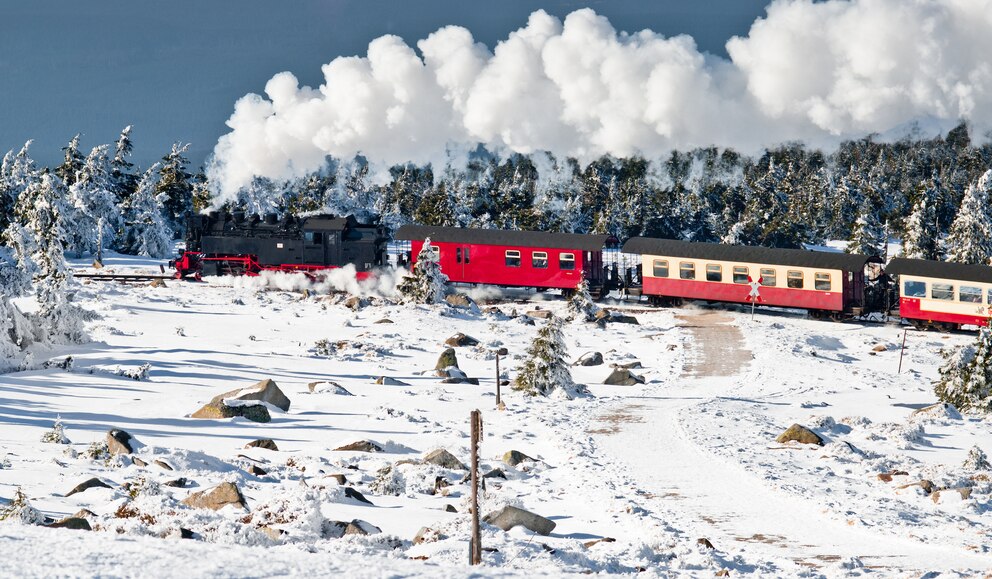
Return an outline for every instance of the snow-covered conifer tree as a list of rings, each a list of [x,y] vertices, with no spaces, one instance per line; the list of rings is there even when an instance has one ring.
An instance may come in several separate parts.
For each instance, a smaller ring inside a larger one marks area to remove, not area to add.
[[[448,278],[441,270],[439,262],[439,254],[432,249],[430,239],[426,238],[418,256],[412,272],[404,277],[397,288],[406,302],[425,304],[439,303],[444,300]]]
[[[514,382],[513,389],[532,395],[550,396],[554,395],[569,399],[589,393],[585,386],[574,382],[567,359],[567,349],[562,331],[562,319],[552,315],[540,329],[527,352],[528,358],[520,369]]]
[[[23,295],[29,286],[30,280],[16,265],[9,249],[0,246],[0,373],[19,369],[23,358],[23,350],[33,342],[34,330],[30,322],[10,299]]]
[[[86,158],[82,167],[77,173],[77,179],[69,188],[69,196],[72,212],[67,224],[66,249],[79,255],[98,253],[101,240],[104,248],[116,246],[115,236],[123,224],[122,216],[113,187],[108,145],[102,145],[94,148]]]
[[[75,181],[77,177],[77,173],[82,169],[84,163],[84,159],[79,149],[79,143],[80,135],[76,134],[71,140],[67,146],[62,149],[64,153],[64,160],[62,164],[55,168],[54,172],[66,187],[71,186]]]
[[[133,147],[130,135],[132,128],[130,125],[123,129],[115,145],[114,154],[111,164],[111,182],[119,204],[129,198],[136,188],[138,180],[137,176],[132,172],[134,165],[129,160]]]
[[[939,260],[939,249],[935,202],[935,198],[932,191],[925,187],[914,205],[911,213],[906,222],[903,243],[903,255],[908,258]]]
[[[940,369],[940,378],[935,384],[934,390],[939,400],[952,404],[960,410],[984,413],[992,412],[992,329],[985,327],[980,330],[975,344],[973,344],[944,351],[945,362]]]
[[[155,193],[163,207],[167,225],[172,233],[180,235],[185,231],[187,219],[192,210],[192,176],[187,170],[189,160],[185,157],[189,144],[174,143],[170,153],[164,156],[158,171],[160,176],[158,180]]]
[[[883,256],[887,241],[887,234],[885,226],[880,220],[876,209],[866,198],[862,203],[859,215],[855,222],[850,241],[847,247],[847,253]]]
[[[120,242],[121,250],[126,253],[161,258],[167,257],[171,252],[172,233],[165,221],[162,211],[162,194],[157,193],[160,177],[160,166],[157,162],[144,173],[134,193],[124,204],[124,233]]]
[[[992,188],[992,169],[983,175],[976,184],[970,185],[966,190],[959,209],[946,240],[947,256],[948,261],[973,264],[988,264],[992,254],[992,212],[989,207],[989,195]]]
[[[600,309],[594,302],[589,291],[588,281],[583,279],[578,285],[570,297],[567,303],[567,309],[575,319],[584,320],[590,320]]]

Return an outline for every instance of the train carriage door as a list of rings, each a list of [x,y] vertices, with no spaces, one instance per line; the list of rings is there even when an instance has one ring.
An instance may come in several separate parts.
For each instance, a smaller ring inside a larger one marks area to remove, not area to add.
[[[463,280],[467,279],[470,268],[472,257],[471,247],[466,245],[465,245],[455,247],[455,258],[456,266]]]

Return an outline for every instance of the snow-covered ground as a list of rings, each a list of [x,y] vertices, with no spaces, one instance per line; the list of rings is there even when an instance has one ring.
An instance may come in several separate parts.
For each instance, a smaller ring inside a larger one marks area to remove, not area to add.
[[[527,397],[503,387],[504,411],[496,410],[493,349],[507,347],[502,369],[512,375],[541,323],[523,314],[538,307],[565,313],[564,302],[497,303],[500,313],[448,307],[402,306],[375,299],[352,310],[340,296],[261,290],[253,280],[213,280],[204,284],[169,282],[165,285],[82,284],[75,300],[100,316],[88,325],[94,342],[53,354],[73,356],[73,366],[0,375],[0,507],[22,489],[34,507],[55,520],[89,509],[92,532],[0,523],[0,576],[253,576],[346,573],[353,576],[530,576],[592,573],[645,573],[651,576],[690,575],[822,576],[897,575],[949,570],[964,576],[992,570],[989,473],[964,470],[965,454],[975,445],[992,452],[991,423],[944,412],[912,413],[936,401],[931,387],[942,346],[970,341],[971,335],[909,332],[903,373],[897,374],[901,327],[812,321],[797,312],[760,311],[753,321],[745,310],[695,307],[659,310],[625,304],[640,325],[569,323],[564,330],[572,356],[598,350],[606,364],[572,369],[576,381],[588,384],[593,396],[569,401]],[[487,478],[481,513],[512,504],[549,518],[557,524],[550,536],[483,526],[483,568],[468,571],[468,473],[418,461],[440,447],[468,463],[469,412],[483,413],[482,472],[500,469],[506,478]],[[270,423],[188,417],[213,396],[272,378],[292,401],[288,413],[271,407]],[[456,348],[460,368],[481,384],[443,384],[432,372],[446,340],[458,331],[478,339],[481,345]],[[248,507],[205,510],[183,506],[184,497],[226,481],[237,484]],[[88,449],[112,428],[124,429],[141,444],[133,457],[87,458]],[[823,447],[780,445],[774,438],[793,422],[811,427],[826,440]],[[645,385],[602,385],[613,364],[637,362]],[[327,521],[364,521],[382,532],[338,538]],[[39,442],[58,417],[64,422],[70,446]],[[972,489],[966,500],[957,491],[925,492],[920,485],[899,487],[925,479],[940,487]],[[361,439],[380,445],[384,452],[334,451]],[[110,486],[65,496],[74,486],[94,476]],[[512,449],[539,460],[508,467],[501,458]],[[149,364],[147,380],[135,380],[116,373]],[[273,439],[279,451],[244,447],[259,437]],[[321,387],[310,393],[309,382],[334,381],[352,395]],[[423,527],[431,528],[426,541],[413,541]],[[142,267],[110,258],[110,267]],[[383,376],[403,384],[375,384]],[[185,477],[184,488],[165,485]],[[353,488],[372,504],[354,499]]]

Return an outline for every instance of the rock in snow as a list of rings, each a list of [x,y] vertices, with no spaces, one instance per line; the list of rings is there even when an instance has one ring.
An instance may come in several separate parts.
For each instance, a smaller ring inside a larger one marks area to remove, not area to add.
[[[592,352],[587,352],[578,358],[573,365],[580,366],[595,366],[604,364],[604,359],[602,353],[594,351]]]
[[[219,510],[227,506],[232,505],[239,508],[246,508],[245,500],[239,489],[234,483],[229,482],[225,482],[211,489],[197,492],[191,494],[181,503],[194,508],[200,508],[214,510]]]
[[[536,462],[536,459],[515,450],[510,450],[503,455],[502,459],[505,464],[511,467],[514,467],[525,461]]]
[[[273,451],[277,451],[279,450],[275,442],[271,439],[256,439],[246,444],[245,448],[260,448]]]
[[[506,506],[496,512],[490,513],[483,518],[485,522],[496,526],[505,531],[508,531],[517,526],[522,526],[536,533],[546,536],[550,534],[556,526],[555,522],[541,516],[519,508],[511,506]]]
[[[427,454],[424,458],[424,462],[453,470],[468,470],[468,467],[448,451],[444,449],[437,449]]]
[[[232,390],[214,397],[210,402],[247,401],[261,401],[272,405],[284,411],[288,411],[291,404],[290,400],[277,385],[272,379],[264,379],[249,387]],[[236,404],[228,404],[233,407]]]
[[[134,452],[133,437],[126,431],[118,429],[113,429],[108,432],[106,440],[109,452],[113,455],[128,454]]]
[[[238,417],[243,417],[254,422],[266,423],[271,421],[271,417],[266,406],[260,403],[234,406],[230,406],[222,402],[209,402],[191,415],[192,418],[205,419],[224,419]]]
[[[372,453],[383,452],[383,448],[373,442],[365,440],[358,441],[333,449],[335,451],[346,451],[365,452]]]
[[[93,488],[113,488],[99,479],[94,477],[87,480],[77,485],[65,495],[67,497],[84,491]]]
[[[645,383],[645,379],[632,373],[629,369],[619,368],[615,368],[603,383],[607,385],[615,385],[630,386]]]
[[[793,441],[805,444],[814,444],[823,446],[824,443],[822,438],[814,432],[807,428],[798,424],[793,424],[775,439],[777,443],[784,443]]]

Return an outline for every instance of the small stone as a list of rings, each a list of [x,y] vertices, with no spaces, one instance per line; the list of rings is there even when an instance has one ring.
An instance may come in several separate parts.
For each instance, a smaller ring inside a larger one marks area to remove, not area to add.
[[[366,498],[363,494],[351,487],[345,487],[344,492],[345,497],[353,499],[367,504],[372,505],[373,503]]]
[[[515,450],[510,450],[503,455],[502,459],[505,464],[511,467],[515,467],[524,461],[536,462],[536,459]]]
[[[273,541],[279,541],[286,533],[285,531],[268,526],[262,526],[258,528]]]
[[[823,439],[818,435],[809,429],[798,424],[793,424],[775,439],[777,443],[784,443],[794,441],[805,444],[815,444],[821,446],[824,444]]]
[[[576,360],[573,365],[580,366],[594,366],[601,365],[605,362],[602,353],[594,351],[585,353]]]
[[[399,380],[390,377],[384,376],[380,376],[374,383],[382,385],[403,386],[408,386],[409,384]]]
[[[348,396],[352,396],[352,393],[335,382],[331,381],[318,381],[316,382],[312,382],[308,384],[308,388],[311,393],[325,393]]]
[[[344,306],[350,309],[354,310],[358,310],[367,306],[369,301],[358,296],[351,296],[343,302]]]
[[[458,512],[456,508],[452,505],[450,504],[446,504],[444,508],[445,513],[446,512],[452,513],[456,513]]]
[[[922,480],[912,483],[905,484],[895,488],[897,490],[901,490],[908,489],[911,487],[917,486],[921,488],[925,493],[929,495],[935,490],[935,486],[933,482],[926,479],[922,479]]]
[[[347,482],[346,475],[342,474],[332,474],[327,477],[334,479],[338,484],[344,486]]]
[[[604,537],[602,538],[593,540],[583,543],[583,546],[588,549],[597,544],[602,543],[611,543],[616,542],[616,539],[609,537]]]
[[[82,518],[87,519],[92,518],[98,516],[94,512],[84,508],[74,514],[71,518]]]
[[[715,548],[711,542],[706,538],[701,538],[697,539],[697,544],[709,549],[715,549]]]
[[[245,448],[259,448],[268,450],[273,451],[277,451],[279,450],[275,442],[271,439],[257,439],[246,444]]]
[[[153,461],[155,465],[163,469],[170,471],[175,470],[171,466],[162,460],[161,459],[157,459]]]
[[[180,539],[194,539],[194,533],[192,530],[180,527],[179,529],[180,533]]]
[[[75,494],[80,493],[92,488],[113,488],[99,479],[94,477],[87,480],[77,485],[65,495],[67,497]]]
[[[470,308],[477,307],[473,299],[463,293],[456,293],[445,296],[445,300],[450,306],[461,308]]]
[[[92,529],[89,523],[85,518],[73,517],[68,517],[48,525],[49,528],[63,528],[73,530],[83,530],[90,531]]]
[[[627,370],[638,368],[643,368],[641,361],[633,361],[631,362],[614,364],[614,367],[620,369],[629,369]]]
[[[149,464],[147,462],[138,457],[132,457],[132,463],[140,467],[145,467]]]
[[[130,434],[123,430],[117,429],[113,429],[108,432],[106,441],[110,454],[114,455],[127,454],[131,454],[134,450],[133,438]]]
[[[367,522],[355,519],[350,522],[336,521],[324,521],[322,525],[322,535],[326,538],[340,538],[346,535],[358,535],[363,536],[373,534],[380,533],[381,529]]]
[[[541,516],[519,508],[511,506],[506,506],[496,512],[490,513],[484,517],[484,521],[498,527],[504,531],[508,531],[517,526],[522,526],[534,532],[545,536],[550,534],[556,526],[555,522]]]
[[[386,318],[382,318],[372,323],[377,324],[392,324],[394,323],[392,319]]]
[[[203,508],[217,511],[225,507],[230,505],[241,508],[246,508],[245,500],[242,494],[236,485],[230,482],[225,482],[212,489],[197,492],[189,495],[182,503],[193,508]]]
[[[427,527],[422,527],[415,536],[413,540],[413,545],[418,545],[424,543],[430,543],[439,541],[447,538],[445,535],[434,529]]]
[[[878,344],[872,348],[872,352],[877,352],[875,353],[887,351],[887,347],[883,344]]]
[[[495,468],[486,473],[481,477],[485,479],[492,478],[496,478],[507,479],[505,472],[499,468]]]
[[[445,341],[445,345],[452,347],[469,347],[478,345],[479,341],[472,337],[459,332],[450,337]]]
[[[639,325],[638,320],[633,316],[614,313],[607,318],[610,323],[621,323],[628,324]]]
[[[268,472],[262,468],[253,464],[248,467],[247,472],[255,476],[264,476],[268,474]]]
[[[552,312],[549,310],[537,310],[527,311],[526,315],[532,318],[539,319],[547,319],[552,316]]]
[[[358,441],[333,449],[335,451],[343,451],[366,452],[370,453],[383,452],[383,448],[371,441],[364,440]]]
[[[610,385],[630,386],[645,383],[645,379],[632,373],[629,369],[615,368],[608,377],[604,380],[603,384]]]
[[[186,488],[188,481],[184,476],[179,478],[165,482],[165,486],[176,488]]]
[[[439,357],[434,370],[442,371],[450,367],[458,368],[459,367],[454,348],[446,348]]]
[[[154,279],[147,283],[148,287],[156,288],[167,287],[165,281],[162,279]]]
[[[427,454],[423,459],[424,462],[452,470],[468,470],[468,467],[448,451],[444,449],[437,449]]]

